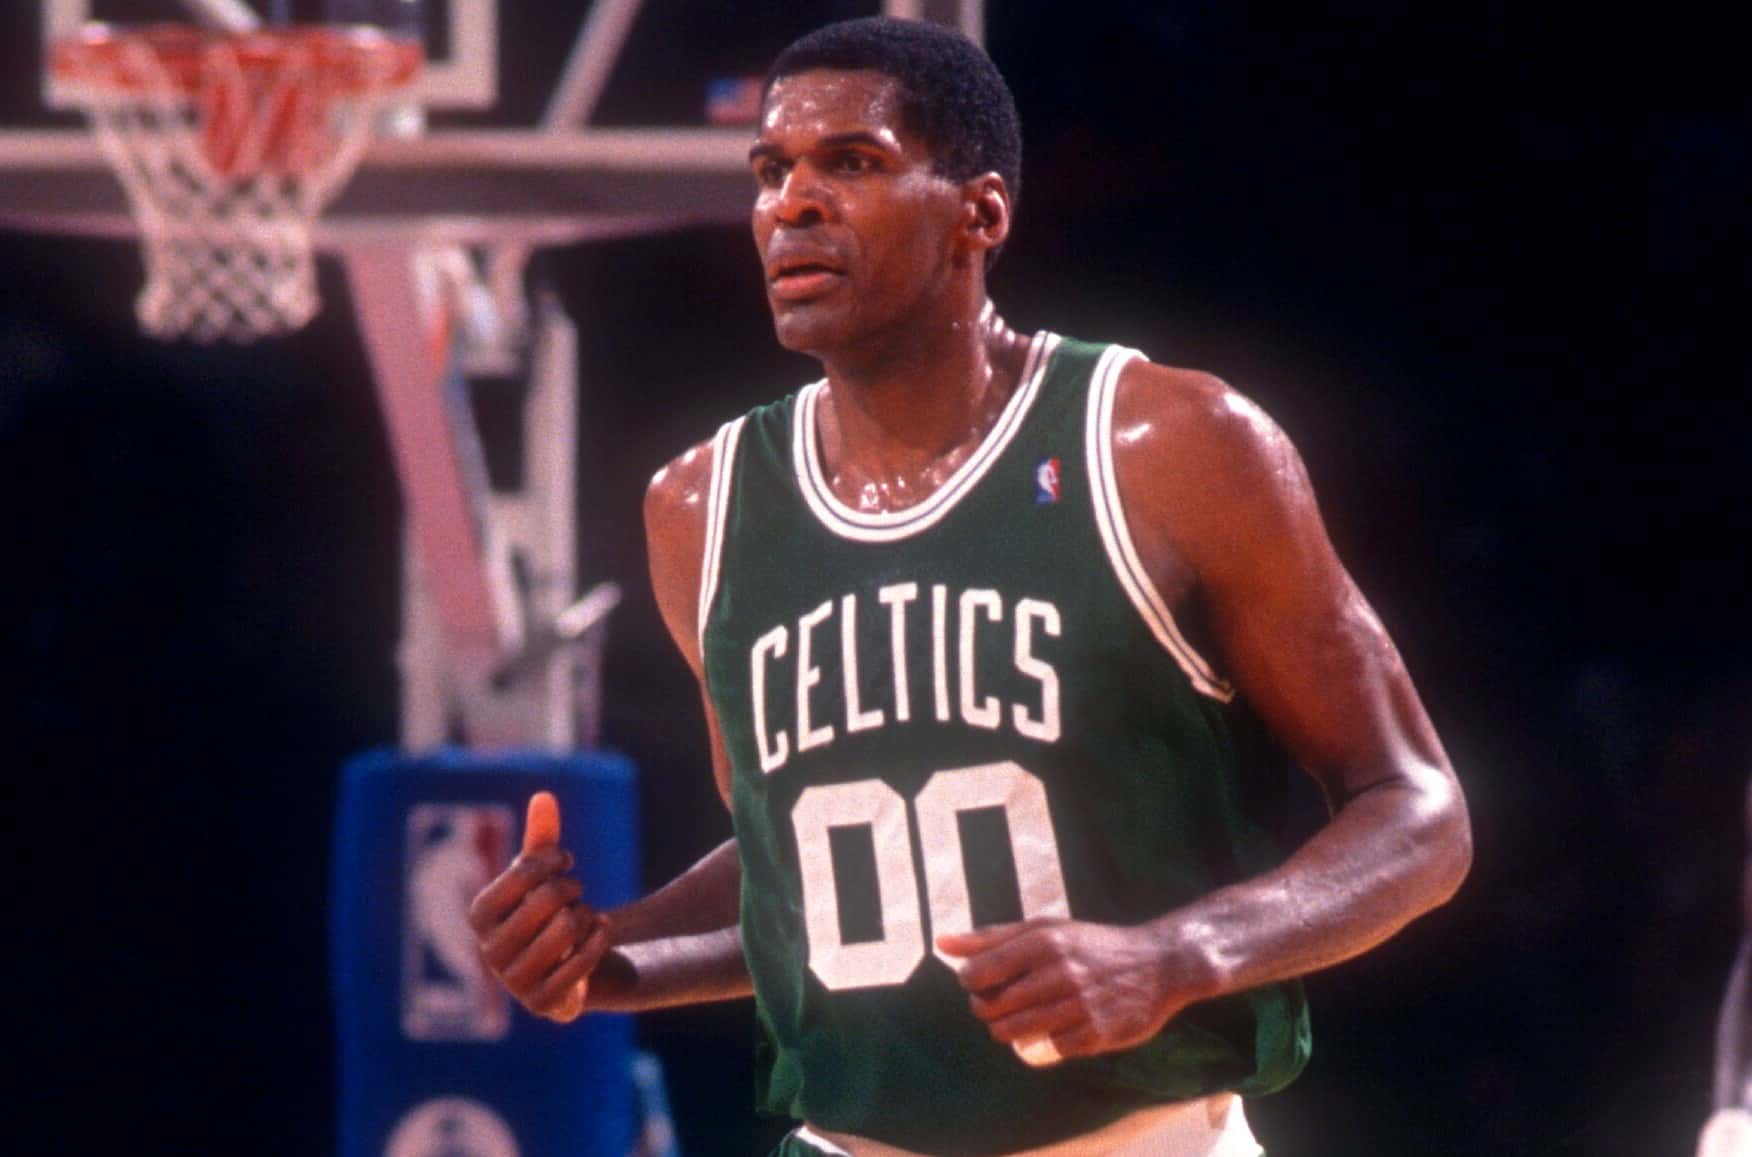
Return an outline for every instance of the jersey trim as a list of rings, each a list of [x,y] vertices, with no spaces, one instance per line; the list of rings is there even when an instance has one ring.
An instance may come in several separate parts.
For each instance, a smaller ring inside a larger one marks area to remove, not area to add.
[[[707,521],[703,553],[696,629],[703,653],[706,627],[719,579],[725,525],[734,470],[734,458],[745,417],[740,417],[722,425],[713,440],[713,458],[708,490]]]
[[[890,543],[922,532],[937,524],[990,469],[1019,430],[1039,391],[1048,364],[1060,338],[1043,330],[1032,341],[1023,368],[1021,382],[987,436],[965,463],[927,500],[905,510],[873,513],[854,510],[834,496],[827,482],[815,435],[817,406],[826,384],[824,379],[804,388],[796,406],[793,430],[793,464],[801,492],[810,510],[824,526],[840,537],[863,542]]]
[[[1086,428],[1086,448],[1096,520],[1109,562],[1127,596],[1157,640],[1181,668],[1197,691],[1224,704],[1234,699],[1234,688],[1218,676],[1212,666],[1185,640],[1164,600],[1147,574],[1136,551],[1120,498],[1112,452],[1113,407],[1119,378],[1125,365],[1144,356],[1139,351],[1114,345],[1103,353],[1093,375]]]

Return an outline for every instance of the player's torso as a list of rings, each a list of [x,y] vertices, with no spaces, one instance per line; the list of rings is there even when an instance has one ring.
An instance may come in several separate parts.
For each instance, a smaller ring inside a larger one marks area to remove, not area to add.
[[[831,497],[813,445],[815,389],[754,413],[719,444],[735,466],[719,483],[708,545],[704,645],[709,687],[732,761],[735,823],[743,865],[743,935],[773,1053],[765,1101],[822,1125],[925,1149],[1002,1150],[1080,1130],[1148,1101],[1244,1083],[1254,1070],[1255,1008],[1212,1005],[1208,1018],[1186,1017],[1140,1053],[1032,1070],[987,1035],[933,944],[938,934],[1041,915],[1130,925],[1160,914],[1248,871],[1255,834],[1239,811],[1222,684],[1198,659],[1176,658],[1150,626],[1109,559],[1123,554],[1101,480],[1088,383],[1117,377],[1118,352],[1039,337],[1017,392],[980,449],[929,501],[895,515],[858,515]]]

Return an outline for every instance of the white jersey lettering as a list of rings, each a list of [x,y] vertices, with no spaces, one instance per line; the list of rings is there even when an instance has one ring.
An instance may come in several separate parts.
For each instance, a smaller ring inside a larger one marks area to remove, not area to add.
[[[828,600],[802,617],[798,625],[799,648],[797,658],[796,699],[796,714],[799,752],[826,745],[834,739],[834,730],[830,724],[817,728],[811,726],[810,691],[821,682],[822,670],[813,664],[812,651],[812,630],[833,614],[833,601]]]
[[[1033,655],[1033,623],[1038,620],[1045,634],[1057,639],[1061,632],[1061,620],[1057,608],[1052,603],[1025,597],[1017,605],[1015,614],[1014,659],[1016,670],[1040,683],[1041,690],[1041,713],[1039,717],[1031,716],[1023,703],[1012,704],[1013,723],[1019,734],[1045,743],[1055,743],[1060,735],[1058,678],[1053,668]]]
[[[846,717],[846,728],[849,734],[883,726],[885,715],[880,709],[861,711],[856,641],[857,603],[855,594],[847,594],[840,599],[841,639],[841,659]]]
[[[865,733],[911,723],[911,686],[908,606],[921,600],[921,585],[917,581],[886,584],[875,591],[876,601],[887,608],[887,636],[893,678],[866,686],[861,675],[869,666],[860,656],[881,655],[880,627],[866,626],[867,638],[860,639],[859,593],[847,593],[828,599],[788,624],[775,627],[757,639],[749,655],[754,737],[762,771],[769,774],[788,764],[793,754],[825,749],[843,734]],[[935,720],[993,731],[1007,729],[1039,743],[1056,743],[1062,734],[1060,677],[1051,662],[1041,654],[1042,640],[1061,638],[1064,618],[1053,603],[1028,596],[1013,602],[991,587],[952,590],[946,583],[930,585],[930,641]],[[793,727],[772,730],[767,701],[774,661],[787,656],[793,630],[796,638]],[[838,727],[822,718],[827,705],[818,698],[823,685],[832,686],[836,659],[845,721]],[[988,664],[1004,643],[990,635],[1009,619],[1011,664],[981,667],[980,644],[986,642]],[[838,614],[838,647],[822,646],[816,631]],[[950,651],[954,645],[953,691]]]
[[[894,710],[896,722],[904,723],[910,720],[910,692],[908,676],[906,637],[906,606],[918,597],[918,583],[909,582],[902,584],[892,584],[878,589],[878,600],[889,607],[890,621],[891,661],[894,683]]]
[[[970,725],[994,731],[1001,725],[1002,713],[998,700],[993,694],[978,699],[975,676],[975,647],[976,609],[983,609],[986,618],[993,622],[1001,621],[1003,613],[1002,600],[996,591],[988,589],[971,589],[962,592],[959,602],[959,697],[962,720]]]
[[[779,658],[786,654],[788,643],[788,630],[781,624],[758,639],[751,653],[751,676],[753,707],[753,720],[760,765],[763,773],[770,774],[784,765],[789,753],[788,737],[782,729],[776,736],[776,741],[769,741],[765,703],[766,675],[766,661],[768,657]]]

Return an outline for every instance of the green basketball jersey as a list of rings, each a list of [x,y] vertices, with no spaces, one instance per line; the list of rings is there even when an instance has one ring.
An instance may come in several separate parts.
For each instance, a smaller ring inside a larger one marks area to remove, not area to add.
[[[1127,1052],[1033,1068],[988,1035],[934,944],[938,934],[1042,915],[1113,924],[1139,924],[1271,865],[1276,853],[1243,806],[1245,769],[1233,690],[1185,639],[1139,564],[1116,492],[1110,448],[1114,384],[1133,351],[1042,335],[1035,337],[1019,387],[982,445],[931,498],[907,510],[873,515],[848,508],[830,493],[814,435],[822,382],[723,427],[716,441],[699,616],[707,681],[733,767],[733,813],[742,866],[742,930],[762,1031],[760,1085],[763,1108],[923,1152],[998,1153],[1075,1136],[1148,1104],[1229,1089],[1259,1093],[1285,1085],[1305,1064],[1310,1042],[1300,985],[1278,985],[1188,1008],[1151,1041]]]

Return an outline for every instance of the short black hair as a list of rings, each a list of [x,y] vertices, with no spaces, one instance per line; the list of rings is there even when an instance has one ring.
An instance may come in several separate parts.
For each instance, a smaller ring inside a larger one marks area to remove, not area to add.
[[[762,101],[778,79],[810,70],[874,70],[897,80],[903,91],[902,115],[907,128],[922,137],[931,148],[937,173],[960,182],[993,171],[1004,179],[1013,209],[1020,195],[1022,142],[1019,118],[1010,88],[982,48],[954,30],[924,22],[870,16],[831,24],[800,37],[781,52],[766,75]]]

